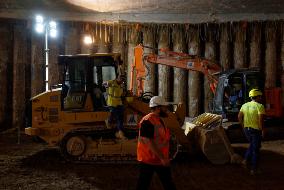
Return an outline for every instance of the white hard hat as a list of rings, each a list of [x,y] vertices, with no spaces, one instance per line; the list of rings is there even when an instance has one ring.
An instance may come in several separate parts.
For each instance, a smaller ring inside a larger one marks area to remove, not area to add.
[[[160,96],[155,96],[151,98],[149,104],[149,106],[150,108],[158,106],[166,106],[170,104],[166,102],[165,102],[164,98]]]

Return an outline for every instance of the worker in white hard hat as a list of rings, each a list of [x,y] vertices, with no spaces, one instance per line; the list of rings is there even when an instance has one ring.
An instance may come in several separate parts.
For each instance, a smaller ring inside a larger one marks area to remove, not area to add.
[[[143,117],[139,124],[139,133],[137,149],[137,159],[139,163],[140,167],[140,172],[138,181],[137,185],[137,189],[141,190],[145,190],[149,189],[153,173],[157,173],[164,188],[165,189],[174,190],[175,186],[172,179],[170,167],[169,154],[169,150],[170,130],[166,127],[161,118],[167,117],[167,105],[168,105],[162,97],[158,96],[153,96],[150,101],[149,106],[152,112]]]
[[[251,175],[253,175],[257,173],[260,148],[261,146],[261,141],[262,137],[264,134],[264,124],[263,120],[264,120],[265,111],[264,107],[261,103],[262,96],[262,92],[258,89],[252,89],[249,93],[249,97],[253,100],[244,104],[243,104],[238,115],[239,122],[243,126],[245,134],[250,144],[245,154],[245,157],[243,163],[244,166],[247,166],[248,163],[250,163],[250,171]]]

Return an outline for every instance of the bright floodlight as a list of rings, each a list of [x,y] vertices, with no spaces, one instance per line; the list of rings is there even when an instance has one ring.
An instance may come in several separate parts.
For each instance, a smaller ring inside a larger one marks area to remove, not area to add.
[[[57,36],[57,30],[55,29],[50,29],[50,36],[54,38]]]
[[[89,45],[93,43],[93,41],[91,35],[85,35],[84,38],[84,43],[87,45]]]
[[[54,21],[50,21],[49,23],[49,27],[52,29],[56,29],[56,27],[57,23]]]
[[[41,15],[37,15],[36,18],[36,22],[39,23],[43,23],[43,17]]]
[[[49,32],[51,37],[55,38],[57,36],[57,32],[56,28],[57,24],[55,21],[50,21],[49,24]]]
[[[35,28],[36,32],[41,33],[43,33],[44,29],[44,25],[42,24],[38,24],[40,23],[36,24]]]
[[[49,62],[48,64],[49,56],[48,39],[49,35],[51,37],[56,37],[57,35],[57,23],[54,21],[47,19],[43,20],[45,19],[41,16],[40,15],[36,15],[35,20],[35,30],[40,33],[44,33],[45,35],[45,73],[46,71],[45,77],[45,81],[46,91],[48,91],[49,87],[49,81],[48,74],[49,76],[48,68]]]

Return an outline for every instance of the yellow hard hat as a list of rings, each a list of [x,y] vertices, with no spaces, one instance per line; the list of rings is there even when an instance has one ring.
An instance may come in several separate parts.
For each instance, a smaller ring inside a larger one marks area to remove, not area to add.
[[[250,97],[254,97],[263,95],[262,94],[262,92],[258,89],[252,89],[251,91],[250,89],[249,96]]]

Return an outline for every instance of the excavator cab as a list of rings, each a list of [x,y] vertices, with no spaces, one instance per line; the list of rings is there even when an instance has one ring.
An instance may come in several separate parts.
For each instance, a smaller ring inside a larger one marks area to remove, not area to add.
[[[259,70],[255,69],[249,69],[251,70],[243,69],[238,70],[231,70],[221,73],[220,74],[218,83],[215,95],[213,102],[213,112],[217,114],[222,114],[223,118],[227,118],[231,121],[237,121],[237,115],[242,105],[246,102],[251,101],[248,95],[250,90],[254,88],[258,88],[263,89],[263,85],[260,74]]]
[[[61,104],[62,110],[68,111],[107,111],[106,102],[106,98],[105,94],[106,90],[103,85],[104,82],[115,79],[117,75],[117,70],[118,64],[117,56],[107,55],[85,56],[87,55],[75,55],[73,56],[66,55],[62,56],[59,56],[58,63],[63,66],[63,82],[61,94],[62,100]]]

